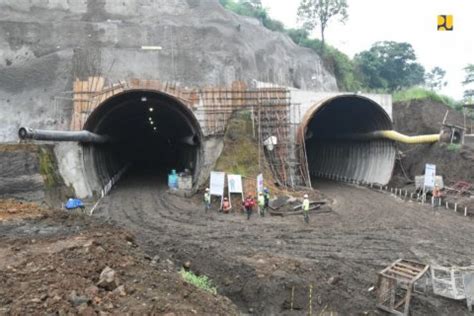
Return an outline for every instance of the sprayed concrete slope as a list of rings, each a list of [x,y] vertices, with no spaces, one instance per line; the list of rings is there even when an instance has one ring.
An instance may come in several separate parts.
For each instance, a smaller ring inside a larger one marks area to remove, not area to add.
[[[310,50],[299,47],[284,35],[264,29],[256,20],[238,16],[222,8],[217,0],[166,0],[148,1],[144,0],[126,1],[101,0],[97,1],[44,1],[34,0],[27,3],[13,0],[5,0],[0,3],[0,128],[0,142],[16,141],[16,130],[22,125],[37,128],[68,129],[72,110],[72,101],[60,98],[62,92],[72,90],[72,80],[93,75],[103,75],[113,82],[132,78],[153,79],[177,82],[184,86],[200,87],[210,85],[228,85],[236,80],[243,80],[250,84],[255,80],[270,82],[303,89],[322,91],[337,91],[336,79],[323,66],[320,57]],[[144,50],[140,47],[149,45],[160,46],[161,50]]]

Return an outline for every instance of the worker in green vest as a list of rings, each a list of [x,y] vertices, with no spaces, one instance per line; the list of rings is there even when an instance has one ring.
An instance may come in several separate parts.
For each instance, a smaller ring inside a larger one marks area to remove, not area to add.
[[[268,188],[265,187],[264,189],[264,193],[263,193],[265,201],[265,210],[267,210],[269,206],[270,197],[270,193]]]
[[[209,188],[206,188],[205,192],[204,197],[205,212],[206,212],[210,209],[211,201],[211,196],[209,190]]]
[[[307,193],[306,195],[305,193],[302,205],[303,212],[304,218],[304,220],[308,225],[309,221],[309,211],[310,205],[308,197]]]
[[[258,205],[259,213],[261,217],[264,217],[265,215],[265,200],[264,196],[262,192],[259,192],[258,195],[258,201],[257,199]]]

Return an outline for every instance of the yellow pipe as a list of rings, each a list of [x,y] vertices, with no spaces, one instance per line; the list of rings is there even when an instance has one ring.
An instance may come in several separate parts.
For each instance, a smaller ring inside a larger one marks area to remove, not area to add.
[[[383,130],[381,131],[377,131],[365,134],[364,136],[367,136],[367,138],[384,138],[407,144],[415,144],[430,143],[434,143],[440,141],[441,134],[420,135],[416,136],[410,136],[402,134],[393,130]]]

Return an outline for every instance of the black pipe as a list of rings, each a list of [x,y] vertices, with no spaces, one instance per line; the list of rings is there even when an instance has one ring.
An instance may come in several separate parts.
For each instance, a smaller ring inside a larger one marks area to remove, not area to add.
[[[18,132],[19,138],[23,140],[28,139],[50,141],[65,141],[87,143],[106,143],[110,141],[110,137],[105,135],[100,135],[90,132],[86,130],[78,131],[65,131],[47,130],[43,130],[33,129],[25,127],[21,127]]]

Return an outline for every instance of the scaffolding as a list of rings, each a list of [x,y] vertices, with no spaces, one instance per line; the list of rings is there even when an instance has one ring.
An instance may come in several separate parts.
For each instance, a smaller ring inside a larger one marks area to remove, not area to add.
[[[155,91],[169,95],[188,107],[194,114],[201,127],[204,136],[223,136],[230,118],[235,111],[245,109],[252,112],[252,123],[254,127],[254,135],[257,140],[259,157],[259,166],[262,167],[263,157],[266,157],[276,180],[282,186],[293,188],[300,186],[311,186],[307,165],[304,144],[295,144],[298,125],[295,119],[290,119],[291,94],[289,90],[284,87],[269,85],[257,88],[248,88],[244,82],[236,81],[229,87],[210,87],[198,89],[189,89],[181,87],[174,83],[165,83],[155,80],[133,79],[129,81],[123,81],[107,86],[103,77],[95,76],[82,81],[75,80],[72,93],[73,109],[70,130],[81,130],[91,113],[102,103],[113,95],[129,90],[136,90]],[[271,150],[263,145],[270,137],[276,138],[276,143]]]

